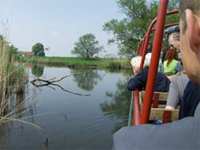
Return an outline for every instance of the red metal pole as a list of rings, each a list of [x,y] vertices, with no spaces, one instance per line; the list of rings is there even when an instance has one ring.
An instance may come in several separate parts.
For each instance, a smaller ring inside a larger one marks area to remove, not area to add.
[[[153,27],[156,22],[157,18],[155,18],[151,23],[145,36],[144,44],[142,52],[142,59],[140,65],[139,71],[141,71],[143,68],[145,58],[147,47],[149,43],[149,39],[151,31]]]
[[[133,126],[138,125],[140,125],[140,111],[139,96],[139,92],[140,91],[136,90],[134,92],[134,98],[133,109],[133,113],[132,124]]]
[[[167,24],[166,23],[165,28],[172,26],[179,25],[179,22],[175,23]],[[151,30],[154,31],[156,29],[154,28]]]
[[[141,48],[143,41],[144,40],[140,41],[137,49],[137,54],[140,55]]]
[[[144,99],[143,107],[141,117],[141,122],[139,123],[143,124],[148,123],[150,112],[151,105],[155,83],[157,75],[157,71],[160,54],[161,49],[161,45],[164,31],[164,27],[166,15],[167,6],[168,4],[168,0],[161,0],[158,12],[158,16],[155,33],[153,47],[152,56],[147,80],[146,91]]]
[[[142,45],[140,52],[140,55],[141,57],[144,49],[144,45],[146,40],[146,36],[145,34]]]

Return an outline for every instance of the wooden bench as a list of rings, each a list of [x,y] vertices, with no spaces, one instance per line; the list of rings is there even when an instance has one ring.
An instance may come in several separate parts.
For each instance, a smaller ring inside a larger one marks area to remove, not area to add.
[[[178,120],[179,116],[179,109],[171,110],[167,110],[163,108],[151,108],[151,110],[149,120],[161,120],[164,122],[162,123],[167,123]]]
[[[168,93],[166,92],[154,92],[152,104],[153,109],[154,108],[165,108],[168,95]],[[146,91],[140,91],[140,102],[141,106],[143,103],[145,92]]]
[[[152,107],[151,109],[150,116],[149,120],[162,120],[164,124],[165,123],[168,123],[172,121],[178,120],[179,114],[179,109],[171,110],[166,110],[165,108],[168,95],[168,93],[166,92],[154,92],[152,103]],[[145,91],[141,91],[139,95],[140,99],[140,106],[142,107],[143,102],[145,93]]]

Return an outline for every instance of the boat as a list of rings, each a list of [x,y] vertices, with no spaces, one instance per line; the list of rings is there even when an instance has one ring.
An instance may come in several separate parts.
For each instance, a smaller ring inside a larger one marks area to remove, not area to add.
[[[128,126],[122,128],[113,135],[113,150],[129,149],[133,150],[156,149],[196,149],[194,150],[200,149],[200,127],[199,129],[200,121],[200,104],[196,107],[197,112],[194,117],[187,117],[178,121],[179,110],[166,110],[164,105],[159,102],[166,101],[168,93],[158,92],[154,92],[155,81],[157,74],[159,59],[161,51],[162,41],[164,33],[164,29],[171,26],[178,25],[178,23],[165,24],[166,15],[170,15],[175,14],[179,12],[179,10],[175,10],[167,12],[168,0],[160,0],[160,3],[157,17],[152,21],[144,38],[139,44],[137,49],[138,55],[142,56],[140,67],[140,71],[142,70],[149,41],[152,31],[155,31],[154,38],[152,54],[148,75],[146,87],[145,91],[139,91],[137,90],[132,93],[131,103],[130,106]],[[150,120],[161,120],[162,125],[149,124]],[[154,28],[155,23],[156,27]]]

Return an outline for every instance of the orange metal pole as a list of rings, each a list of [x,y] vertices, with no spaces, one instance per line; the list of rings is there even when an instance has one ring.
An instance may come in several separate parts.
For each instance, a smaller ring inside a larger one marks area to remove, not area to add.
[[[165,23],[166,13],[168,2],[168,0],[161,0],[158,12],[158,16],[155,33],[153,47],[151,62],[150,64],[148,76],[146,88],[146,92],[145,94],[143,106],[140,123],[143,124],[148,123],[150,112],[151,105],[155,83],[157,75],[157,71],[160,54],[161,49],[161,45],[164,31],[164,27]]]
[[[145,58],[147,47],[149,43],[149,39],[151,31],[153,27],[156,22],[157,18],[155,18],[151,23],[145,36],[144,44],[142,52],[142,59],[140,65],[139,71],[141,71],[143,68]]]
[[[140,55],[141,48],[143,41],[144,40],[140,41],[137,49],[137,54]]]
[[[136,90],[134,92],[134,97],[133,101],[134,99],[133,108],[133,114],[132,123],[133,127],[135,125],[140,125],[140,111],[139,96],[139,92],[140,91]]]
[[[165,28],[172,26],[179,25],[179,22],[175,23],[167,24],[166,23]],[[156,29],[154,28],[151,30],[154,31]]]

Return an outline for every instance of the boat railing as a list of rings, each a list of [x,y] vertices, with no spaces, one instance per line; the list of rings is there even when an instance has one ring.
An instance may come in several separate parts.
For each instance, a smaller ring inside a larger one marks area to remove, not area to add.
[[[164,29],[166,27],[173,26],[171,25],[176,25],[179,23],[176,23],[165,25],[165,21],[166,15],[169,15],[174,14],[180,12],[177,10],[175,10],[167,12],[167,10],[168,0],[161,0],[160,3],[157,16],[151,23],[144,38],[140,44],[139,43],[138,49],[139,55],[142,55],[142,58],[140,66],[140,72],[143,68],[144,62],[147,49],[149,42],[149,38],[152,31],[155,30],[153,46],[152,52],[152,56],[150,64],[149,70],[146,87],[146,90],[144,98],[144,101],[141,112],[140,110],[139,97],[139,91],[134,91],[133,104],[133,106],[132,125],[137,125],[144,124],[148,123],[150,114],[152,99],[154,91],[155,81],[157,74],[158,65],[160,56],[162,39],[163,39]],[[155,29],[153,28],[155,24],[156,22],[156,27]]]

